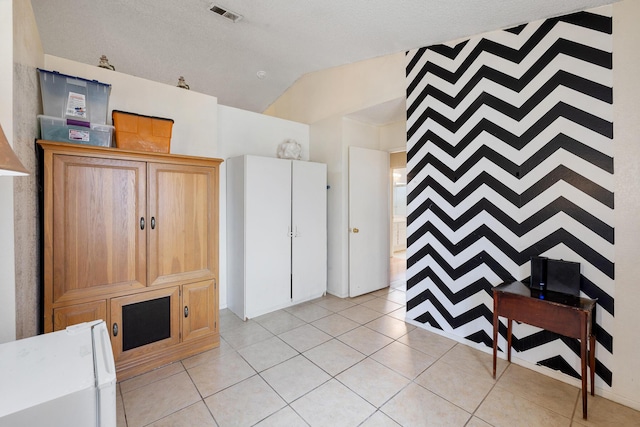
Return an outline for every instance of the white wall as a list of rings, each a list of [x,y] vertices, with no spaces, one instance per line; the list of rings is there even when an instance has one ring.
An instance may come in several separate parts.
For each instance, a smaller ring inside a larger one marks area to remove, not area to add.
[[[376,150],[380,149],[380,142],[379,127],[347,118],[343,118],[343,145],[347,148],[350,146],[372,149]]]
[[[352,146],[389,151],[394,151],[405,148],[406,142],[405,122],[392,123],[384,126],[376,126],[348,118],[341,114],[337,114],[321,120],[311,125],[311,150],[314,155],[314,160],[328,164],[328,183],[329,187],[328,198],[328,292],[339,297],[347,297],[349,293],[349,236],[348,231],[349,225],[348,198],[348,147]]]
[[[328,251],[327,292],[340,297],[348,297],[348,288],[343,284],[348,283],[348,277],[344,277],[348,266],[347,260],[348,252],[343,237],[347,229],[347,214],[342,207],[347,195],[348,188],[344,184],[344,178],[346,166],[342,148],[342,116],[333,116],[310,125],[310,140],[315,142],[311,144],[311,150],[313,154],[313,160],[327,164],[327,184],[329,188],[327,194],[327,239]]]
[[[15,297],[16,339],[24,338],[36,335],[42,322],[39,315],[40,287],[40,274],[38,201],[37,164],[33,140],[38,137],[38,125],[36,117],[41,111],[39,87],[36,68],[44,65],[44,55],[30,0],[13,0],[14,39],[13,44],[13,110],[13,149],[31,175],[14,179],[14,209]]]
[[[614,166],[615,192],[614,196],[615,210],[615,326],[613,336],[613,362],[611,368],[613,372],[612,398],[640,410],[640,337],[638,331],[640,320],[640,312],[637,308],[637,303],[640,299],[640,222],[637,217],[640,210],[640,145],[638,141],[640,133],[640,85],[638,81],[640,74],[640,56],[637,51],[640,44],[640,1],[625,0],[614,5],[613,24],[614,44],[613,48],[614,98]]]
[[[218,133],[218,138],[220,142],[220,157],[227,158],[247,154],[269,157],[276,157],[278,145],[287,139],[295,139],[302,147],[302,160],[312,160],[309,150],[309,126],[305,124],[251,112],[231,107],[220,105],[218,109],[219,124]]]
[[[30,166],[33,162],[32,157],[26,163],[22,148],[33,146],[32,134],[21,127],[25,116],[32,111],[34,103],[29,99],[21,98],[21,90],[25,90],[27,97],[34,95],[34,89],[28,87],[28,68],[42,58],[42,51],[29,0],[0,0],[0,124],[6,137],[27,169],[33,172]],[[17,265],[22,268],[35,258],[35,253],[27,260],[15,256],[23,248],[35,244],[24,231],[25,219],[19,216],[27,202],[35,203],[35,193],[27,194],[25,181],[33,180],[33,177],[13,177],[1,176],[0,181],[0,258],[0,300],[2,304],[0,311],[0,343],[16,339],[18,329],[16,300],[22,300],[26,293],[33,297],[39,285],[32,274],[21,281],[17,279]],[[29,218],[33,218],[36,214],[30,211]],[[31,312],[31,318],[35,320],[35,315]],[[30,267],[37,270],[37,264]],[[34,323],[29,332],[35,329]],[[31,302],[34,307],[38,303]]]
[[[308,74],[303,76],[271,105],[264,113],[267,114],[309,124],[315,123],[335,115],[344,115],[389,101],[396,100],[405,96],[405,86],[404,82],[405,68],[405,52],[371,59]],[[398,76],[390,80],[389,76]]]
[[[174,119],[172,134],[170,153],[209,157],[217,157],[217,98],[196,92],[183,89],[121,73],[45,54],[45,69],[75,76],[95,80],[112,85],[109,101],[109,110],[107,122],[111,124],[111,113],[113,109],[153,116]]]
[[[288,139],[295,139],[302,147],[302,160],[322,161],[309,158],[309,125],[264,115],[226,106],[218,105],[218,130],[219,152],[218,156],[224,159],[242,155],[254,155],[268,157],[276,157],[278,145]],[[227,308],[227,269],[226,228],[227,219],[226,212],[226,167],[223,162],[221,169],[220,190],[221,195],[220,204],[220,308]]]
[[[380,149],[382,150],[392,152],[402,151],[406,150],[406,134],[407,136],[406,127],[406,120],[395,122],[379,127]]]
[[[4,301],[0,314],[0,343],[14,340],[16,335],[15,300],[15,267],[14,244],[14,226],[13,177],[0,176],[0,227],[0,297],[0,301]],[[13,143],[13,20],[12,0],[0,0],[0,101],[0,123],[10,144]]]

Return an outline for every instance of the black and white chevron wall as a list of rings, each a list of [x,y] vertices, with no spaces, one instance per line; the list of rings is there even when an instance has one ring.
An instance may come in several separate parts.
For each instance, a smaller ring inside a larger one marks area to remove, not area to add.
[[[596,321],[596,372],[600,386],[611,386],[611,363],[613,348],[614,288],[614,198],[612,78],[612,11],[611,6],[528,24],[475,37],[460,43],[431,46],[407,52],[408,226],[407,315],[410,319],[487,346],[492,346],[492,287],[508,279],[529,280],[531,256],[538,255],[581,262],[583,296],[598,298]],[[514,324],[513,348],[520,359],[557,369],[579,379],[579,342],[524,324]],[[505,349],[506,328],[503,323],[498,345]]]

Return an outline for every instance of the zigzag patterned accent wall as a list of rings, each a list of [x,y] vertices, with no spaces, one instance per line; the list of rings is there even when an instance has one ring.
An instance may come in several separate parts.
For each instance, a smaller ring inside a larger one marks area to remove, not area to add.
[[[529,281],[531,257],[536,255],[581,262],[583,296],[598,298],[596,321],[598,386],[611,386],[611,359],[613,348],[614,284],[613,126],[612,90],[612,11],[611,6],[536,22],[475,37],[461,43],[421,48],[407,53],[408,223],[407,318],[475,342],[492,346],[492,287],[510,279]],[[579,342],[528,325],[514,323],[513,342],[516,357],[580,378]],[[502,323],[498,345],[505,350],[506,326]]]

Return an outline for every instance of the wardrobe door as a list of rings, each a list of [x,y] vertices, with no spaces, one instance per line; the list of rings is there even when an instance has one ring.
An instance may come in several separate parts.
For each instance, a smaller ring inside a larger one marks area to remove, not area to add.
[[[173,287],[155,289],[150,291],[114,298],[110,302],[110,316],[111,322],[110,331],[113,351],[115,361],[143,356],[155,350],[163,350],[180,343],[180,315],[179,286]]]
[[[282,159],[245,156],[245,280],[245,317],[254,317],[291,305],[291,276],[290,272],[291,254],[291,161]]]
[[[98,320],[103,320],[109,325],[107,314],[107,303],[105,299],[101,300],[66,306],[53,310],[53,330],[56,331],[65,329],[68,327],[76,324]]]
[[[182,337],[183,341],[193,340],[202,336],[217,332],[217,317],[218,309],[217,288],[216,283],[212,280],[207,281],[187,284],[183,285],[182,292]]]
[[[142,162],[67,155],[52,155],[52,176],[46,183],[51,196],[46,198],[45,213],[45,242],[46,286],[45,301],[48,310],[52,303],[75,302],[79,298],[93,298],[106,293],[141,288],[146,286],[145,235],[139,224],[145,219],[146,193],[146,165]],[[44,330],[51,331],[50,324]]]
[[[293,303],[304,301],[321,296],[326,292],[327,284],[327,201],[326,176],[327,172],[325,164],[299,161],[292,161],[292,168],[292,267]]]
[[[215,168],[175,164],[149,163],[149,186],[148,235],[149,247],[148,254],[149,282],[150,286],[200,279],[214,279],[216,272],[217,246],[215,242],[215,229],[218,219],[216,214],[217,186]]]

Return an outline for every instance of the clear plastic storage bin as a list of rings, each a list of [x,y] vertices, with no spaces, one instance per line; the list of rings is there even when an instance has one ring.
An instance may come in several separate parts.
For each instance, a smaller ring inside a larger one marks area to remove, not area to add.
[[[112,85],[99,82],[95,80],[89,80],[71,76],[56,72],[38,69],[40,76],[40,83],[44,114],[45,116],[62,118],[95,124],[107,124],[108,99]]]
[[[38,117],[41,129],[41,138],[45,140],[57,141],[106,147],[111,147],[114,127],[109,125],[101,124],[92,124],[88,127],[84,126],[72,125],[67,124],[67,120],[55,117],[39,115]]]

